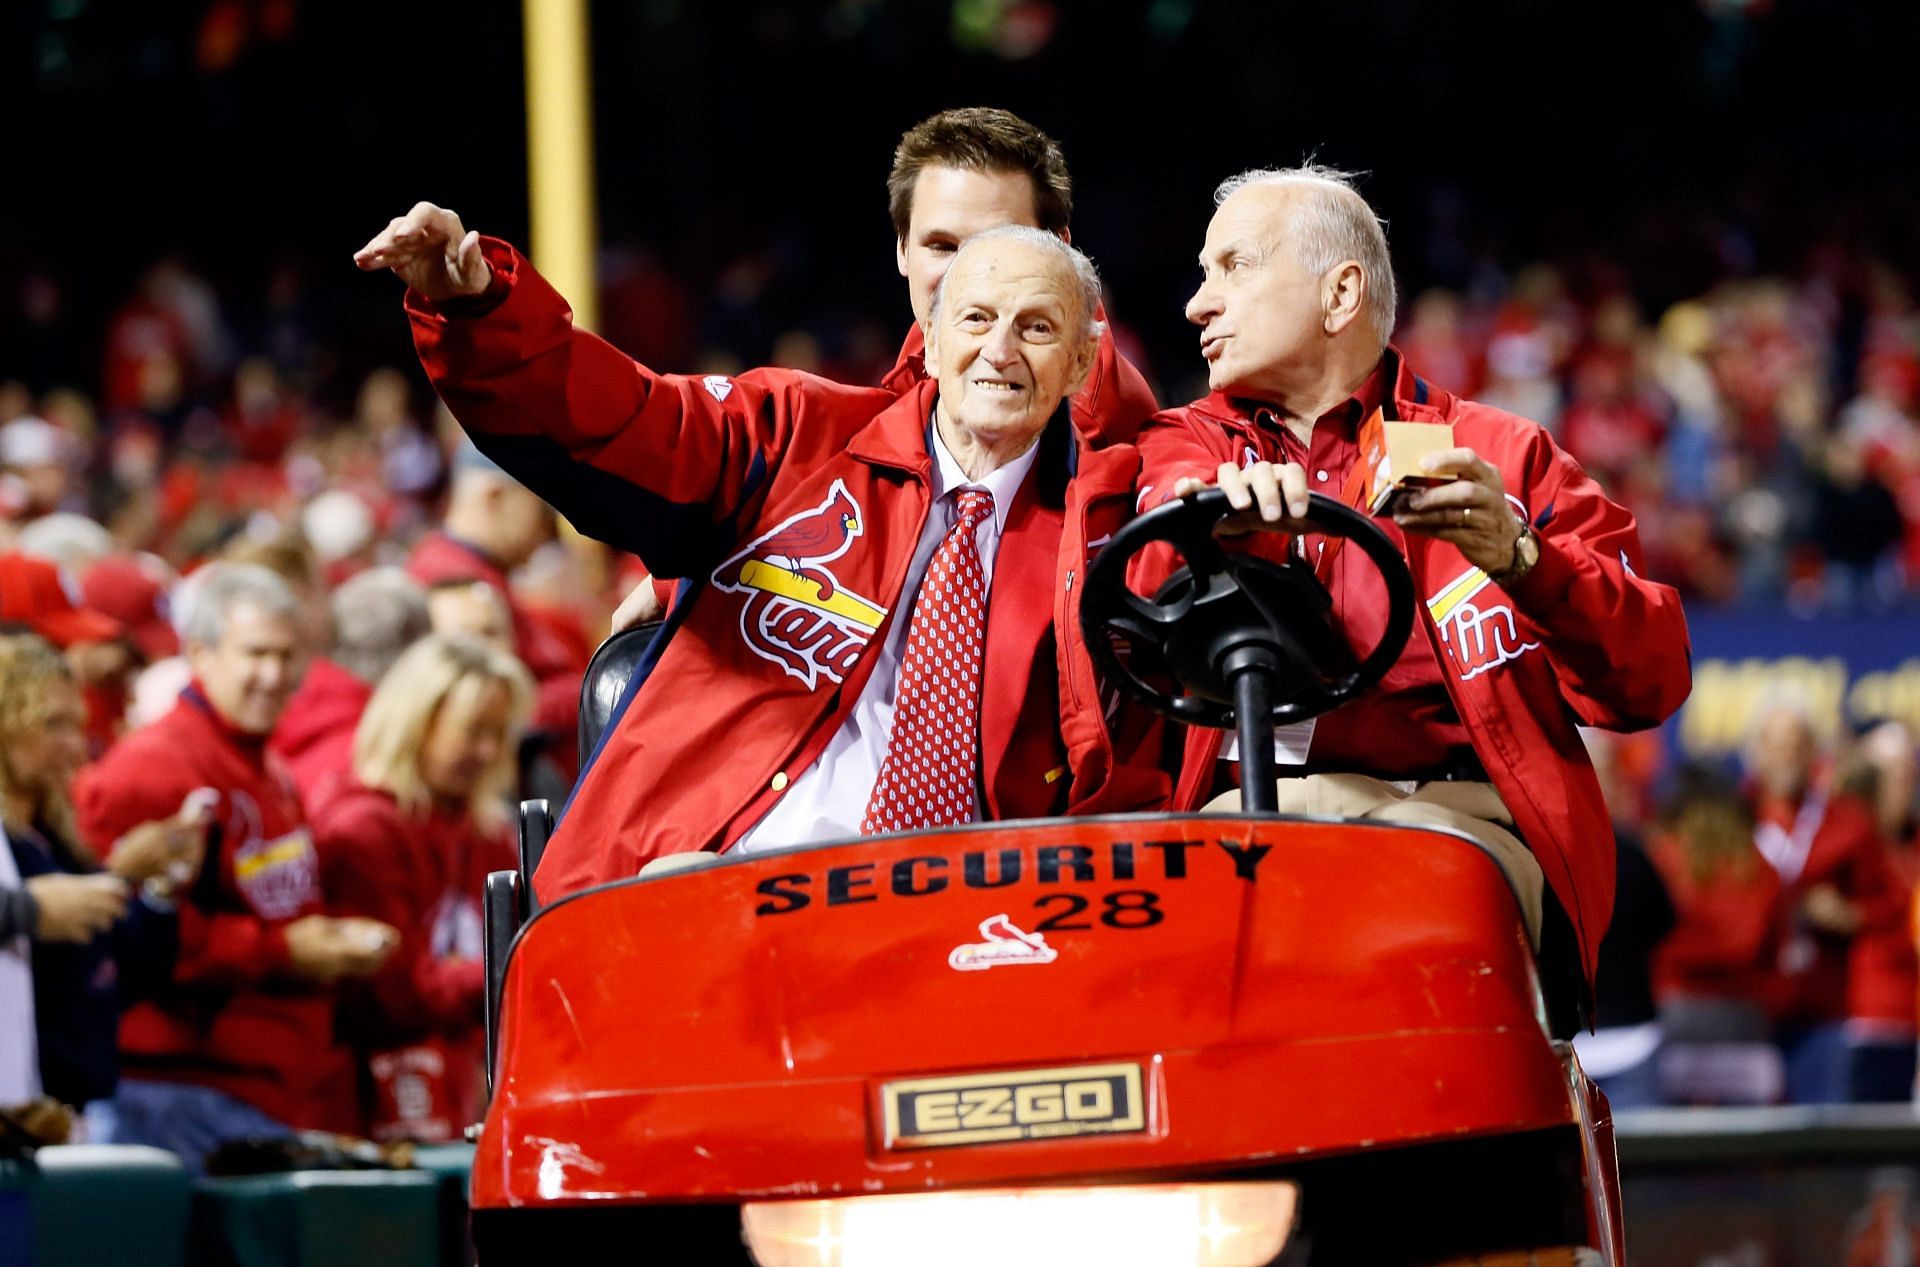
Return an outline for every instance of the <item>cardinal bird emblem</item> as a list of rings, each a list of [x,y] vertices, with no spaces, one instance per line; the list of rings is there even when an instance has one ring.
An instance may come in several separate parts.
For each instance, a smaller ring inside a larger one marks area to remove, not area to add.
[[[835,480],[824,503],[786,519],[723,563],[712,578],[717,590],[747,594],[741,613],[742,634],[749,648],[812,688],[822,676],[841,683],[887,612],[844,587],[827,564],[844,555],[863,532],[861,509],[842,481]]]
[[[990,917],[978,925],[979,934],[986,940],[956,946],[949,955],[949,966],[958,971],[979,971],[1002,965],[1051,963],[1057,959],[1058,951],[1047,943],[1043,934],[1025,932],[1012,923],[1005,913]]]

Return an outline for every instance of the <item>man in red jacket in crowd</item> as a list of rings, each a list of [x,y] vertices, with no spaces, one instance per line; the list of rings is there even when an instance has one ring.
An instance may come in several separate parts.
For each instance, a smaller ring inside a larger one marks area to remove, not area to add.
[[[405,649],[430,631],[427,597],[421,586],[396,567],[379,567],[357,574],[334,591],[329,604],[334,637],[330,655],[312,657],[301,682],[275,728],[268,746],[284,765],[308,814],[316,816],[323,802],[350,781],[356,728],[377,684]]]
[[[379,921],[325,917],[314,845],[291,782],[266,749],[267,739],[298,682],[304,657],[298,600],[279,577],[259,566],[222,564],[196,598],[184,635],[195,678],[171,713],[122,740],[75,782],[78,827],[91,846],[106,858],[132,826],[178,812],[191,794],[205,798],[212,810],[205,864],[179,906],[179,955],[168,986],[127,1012],[120,1028],[124,1075],[112,1105],[111,1142],[152,1144],[179,1153],[192,1168],[226,1139],[351,1126],[350,1067],[333,1037],[334,981],[374,973],[398,942],[395,930]]]
[[[1503,863],[1548,964],[1560,951],[1570,980],[1553,983],[1556,999],[1578,998],[1573,962],[1589,980],[1612,907],[1615,861],[1608,812],[1575,723],[1625,730],[1656,725],[1680,705],[1690,685],[1687,633],[1677,593],[1636,575],[1640,547],[1632,515],[1607,499],[1539,425],[1457,397],[1420,379],[1388,342],[1394,326],[1395,290],[1382,222],[1341,172],[1312,167],[1247,173],[1221,184],[1200,260],[1204,279],[1186,308],[1209,368],[1211,396],[1155,417],[1140,434],[1142,509],[1217,483],[1243,513],[1239,527],[1268,529],[1248,548],[1283,562],[1293,547],[1286,534],[1314,490],[1366,509],[1372,493],[1359,452],[1359,427],[1378,409],[1386,419],[1451,424],[1454,447],[1427,456],[1425,474],[1456,478],[1410,498],[1383,527],[1405,556],[1419,600],[1415,633],[1383,681],[1366,696],[1279,736],[1281,810],[1448,825],[1476,837]],[[1336,620],[1358,652],[1373,646],[1386,623],[1385,587],[1359,550],[1300,542],[1331,592]],[[1178,804],[1199,805],[1223,785],[1220,731],[1191,732]],[[1574,1028],[1564,1005],[1556,1027]]]
[[[1074,575],[1126,514],[1139,461],[1131,445],[1093,446],[1065,407],[1099,356],[1098,279],[1082,254],[1042,229],[1006,225],[974,237],[959,250],[928,313],[928,358],[938,376],[900,397],[780,369],[698,378],[659,375],[572,326],[564,303],[510,245],[468,233],[451,213],[423,204],[393,223],[356,256],[362,268],[390,267],[406,282],[417,347],[435,387],[481,446],[585,529],[690,582],[582,780],[544,857],[536,883],[545,899],[629,875],[663,854],[773,846],[980,820],[1146,808],[1165,803],[1167,778],[1112,733],[1078,624]]]
[[[468,443],[455,455],[449,501],[441,527],[420,539],[405,565],[409,575],[429,591],[461,582],[482,583],[495,593],[510,615],[514,650],[536,681],[538,692],[531,726],[545,738],[545,748],[569,779],[577,771],[576,737],[579,691],[585,663],[564,640],[515,597],[508,577],[554,534],[554,517],[550,507]]]
[[[961,243],[976,233],[1008,223],[1040,228],[1071,242],[1072,181],[1059,144],[1034,125],[1009,111],[977,107],[946,110],[923,120],[904,133],[896,149],[888,179],[889,213],[894,227],[896,266],[907,282],[914,321],[882,386],[898,396],[928,380],[923,331],[935,290]],[[1129,443],[1157,405],[1143,376],[1116,348],[1110,331],[1103,329],[1093,370],[1072,401],[1073,422],[1092,444]],[[615,613],[614,629],[656,617],[667,594],[643,581]]]

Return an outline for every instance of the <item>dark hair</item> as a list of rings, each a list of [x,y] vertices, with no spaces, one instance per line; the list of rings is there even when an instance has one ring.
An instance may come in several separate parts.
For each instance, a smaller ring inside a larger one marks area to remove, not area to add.
[[[888,182],[890,211],[897,238],[904,241],[908,233],[915,185],[920,171],[927,166],[956,168],[989,173],[1026,173],[1032,181],[1038,226],[1057,235],[1065,232],[1070,222],[1072,201],[1071,180],[1060,146],[1035,126],[1010,112],[993,108],[977,107],[942,111],[907,130],[896,149]]]

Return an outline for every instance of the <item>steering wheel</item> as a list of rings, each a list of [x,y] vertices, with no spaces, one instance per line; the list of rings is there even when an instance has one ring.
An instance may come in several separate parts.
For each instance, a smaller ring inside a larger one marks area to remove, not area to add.
[[[1303,525],[1314,533],[1348,539],[1369,559],[1387,586],[1387,626],[1371,651],[1358,661],[1331,620],[1332,599],[1304,560],[1281,564],[1223,548],[1214,528],[1235,511],[1217,487],[1166,504],[1131,521],[1115,535],[1089,569],[1081,604],[1081,626],[1095,661],[1124,691],[1164,714],[1195,725],[1254,733],[1257,728],[1301,721],[1328,712],[1378,682],[1397,658],[1411,630],[1414,608],[1413,583],[1396,546],[1368,517],[1332,498],[1313,493]],[[1126,587],[1127,569],[1135,557],[1155,543],[1170,543],[1186,561],[1149,601]],[[1177,682],[1187,693],[1175,695],[1154,680]]]

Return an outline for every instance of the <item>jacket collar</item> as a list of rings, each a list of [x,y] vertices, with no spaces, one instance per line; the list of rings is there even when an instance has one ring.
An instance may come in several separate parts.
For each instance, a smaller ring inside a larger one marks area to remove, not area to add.
[[[1431,421],[1446,417],[1454,400],[1450,394],[1434,388],[1412,371],[1397,347],[1389,345],[1382,354],[1382,364],[1378,364],[1357,393],[1345,403],[1350,407],[1356,399],[1361,406],[1354,422],[1360,421],[1377,403],[1390,420]],[[1259,401],[1234,397],[1222,392],[1214,392],[1192,406],[1195,411],[1214,420],[1251,427],[1268,408]],[[1380,388],[1389,382],[1393,385],[1390,393],[1381,392]]]
[[[938,382],[922,379],[853,436],[847,448],[851,457],[870,464],[902,470],[929,486],[932,481],[932,458],[927,449],[927,422],[938,396]],[[1033,476],[1035,487],[1054,501],[1058,501],[1080,460],[1067,402],[1063,401],[1041,435]]]

